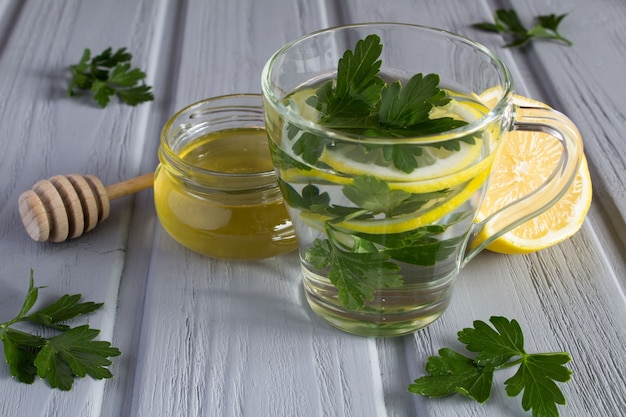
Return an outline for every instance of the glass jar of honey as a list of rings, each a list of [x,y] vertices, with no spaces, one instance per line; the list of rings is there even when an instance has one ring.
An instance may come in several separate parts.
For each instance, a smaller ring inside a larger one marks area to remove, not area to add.
[[[208,256],[226,259],[259,259],[286,253],[297,247],[294,230],[284,205],[273,167],[264,126],[264,119],[261,95],[241,94],[212,98],[189,105],[172,116],[162,130],[158,155],[160,163],[155,172],[154,195],[157,215],[163,227],[174,239],[187,248]]]

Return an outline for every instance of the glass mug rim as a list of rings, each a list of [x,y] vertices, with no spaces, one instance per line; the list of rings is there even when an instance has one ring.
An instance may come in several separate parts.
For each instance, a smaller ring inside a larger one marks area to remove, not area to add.
[[[482,44],[464,36],[442,29],[424,25],[389,22],[367,22],[363,23],[336,26],[315,31],[299,37],[286,44],[272,55],[266,63],[262,71],[261,87],[265,103],[270,105],[290,122],[299,128],[325,136],[334,140],[356,143],[389,144],[398,144],[398,138],[390,137],[378,137],[374,138],[361,135],[348,133],[325,127],[302,116],[283,104],[282,98],[277,97],[273,91],[271,77],[273,68],[277,60],[289,50],[308,40],[328,34],[357,29],[379,29],[383,28],[412,29],[453,39],[478,51],[491,60],[503,80],[493,87],[499,86],[502,90],[502,95],[494,106],[481,117],[463,126],[437,134],[423,135],[402,138],[402,142],[406,144],[415,143],[415,144],[434,143],[466,136],[483,130],[502,118],[511,106],[514,89],[514,83],[509,69],[499,56]],[[286,91],[286,95],[292,92]]]

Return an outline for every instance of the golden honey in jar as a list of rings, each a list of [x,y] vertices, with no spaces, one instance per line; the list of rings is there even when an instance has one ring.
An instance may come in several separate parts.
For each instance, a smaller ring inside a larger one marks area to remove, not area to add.
[[[258,259],[279,255],[295,249],[297,244],[293,228],[282,199],[269,152],[260,95],[249,94],[217,97],[193,104],[175,114],[163,127],[159,152],[160,163],[155,174],[154,192],[156,209],[160,222],[169,235],[185,247],[208,256],[226,259]]]

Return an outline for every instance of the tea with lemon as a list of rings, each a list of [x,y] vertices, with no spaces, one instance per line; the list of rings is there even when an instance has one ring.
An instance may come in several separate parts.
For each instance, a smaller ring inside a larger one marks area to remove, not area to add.
[[[432,142],[428,136],[412,139],[402,137],[402,146],[395,147],[389,138],[354,136],[338,130],[321,132],[305,124],[301,126],[286,121],[282,115],[266,108],[270,147],[284,197],[298,236],[307,300],[314,310],[332,324],[350,332],[364,335],[403,334],[425,326],[442,314],[450,300],[452,284],[464,250],[463,241],[482,199],[498,142],[499,132],[492,126],[481,131],[462,132],[454,131],[438,135]],[[448,104],[432,109],[431,119],[446,117],[470,123],[483,117],[489,109],[474,95],[447,89]],[[315,123],[321,117],[307,101],[320,86],[316,85],[298,90],[287,97],[284,103],[288,109]],[[403,164],[414,167],[410,172],[397,168],[394,158],[405,158]],[[343,140],[335,140],[335,133]]]

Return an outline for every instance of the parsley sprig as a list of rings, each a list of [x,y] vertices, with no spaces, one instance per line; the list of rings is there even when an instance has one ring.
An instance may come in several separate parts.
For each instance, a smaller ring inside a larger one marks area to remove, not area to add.
[[[495,13],[493,23],[487,22],[477,23],[471,26],[486,31],[511,35],[513,38],[512,42],[505,45],[505,47],[520,47],[535,39],[556,40],[564,43],[570,47],[573,43],[561,35],[558,30],[558,27],[567,14],[559,15],[552,14],[546,15],[541,15],[536,18],[537,22],[532,28],[528,29],[523,25],[514,9],[498,9]]]
[[[154,99],[151,88],[143,82],[146,76],[144,72],[137,68],[132,68],[130,62],[133,56],[123,47],[114,52],[111,48],[107,48],[100,54],[91,58],[91,50],[86,47],[78,64],[69,66],[72,74],[68,87],[67,92],[70,97],[75,96],[78,90],[89,90],[93,95],[93,99],[103,108],[107,106],[113,96],[117,95],[121,101],[132,106]]]
[[[569,382],[572,372],[564,366],[572,357],[566,352],[542,353],[527,353],[524,348],[524,339],[522,331],[517,321],[493,315],[489,320],[493,326],[479,320],[473,321],[474,328],[466,328],[458,333],[458,340],[466,345],[468,351],[478,353],[475,357],[471,358],[448,348],[439,349],[439,356],[430,357],[425,368],[429,375],[419,378],[409,385],[408,390],[414,393],[434,397],[441,397],[458,393],[482,403],[489,399],[492,387],[493,375],[496,370],[517,366],[517,372],[504,382],[506,393],[511,397],[517,396],[523,391],[522,406],[525,411],[531,410],[534,417],[555,417],[559,415],[557,404],[564,405],[566,401],[564,395],[555,382]]]
[[[430,193],[410,193],[400,190],[391,190],[386,182],[374,176],[364,175],[355,178],[353,182],[342,187],[342,194],[358,207],[333,205],[327,192],[322,193],[315,185],[309,184],[303,187],[301,194],[284,181],[278,180],[285,200],[291,207],[323,216],[328,219],[324,224],[325,239],[316,239],[305,253],[305,260],[319,270],[328,269],[328,278],[338,291],[338,299],[345,308],[353,311],[362,310],[368,301],[373,301],[376,290],[383,288],[397,288],[405,283],[400,271],[399,262],[423,266],[432,266],[437,262],[446,259],[455,252],[462,237],[441,239],[448,228],[467,218],[469,213],[459,213],[448,221],[446,225],[428,225],[406,232],[382,234],[354,233],[345,230],[340,226],[343,221],[372,219],[381,215],[388,218],[414,212],[433,199],[447,197],[448,189]]]
[[[71,327],[64,322],[82,315],[90,313],[100,308],[104,304],[91,302],[80,302],[81,294],[63,296],[53,303],[33,312],[31,310],[36,302],[41,287],[34,287],[33,273],[31,269],[30,282],[26,297],[20,311],[16,317],[0,325],[0,339],[3,343],[6,361],[9,365],[11,374],[23,383],[32,384],[36,376],[47,380],[50,386],[65,391],[70,390],[76,377],[84,377],[88,375],[95,379],[111,378],[113,374],[106,368],[111,364],[110,357],[118,356],[122,353],[107,341],[94,341],[100,331],[85,325]],[[22,322],[29,322],[55,332],[54,336],[48,337],[32,334],[16,328],[15,325]]]
[[[403,138],[445,132],[467,124],[467,122],[450,117],[430,118],[433,107],[444,106],[451,101],[445,90],[439,88],[440,78],[438,74],[416,74],[403,85],[401,81],[395,81],[390,84],[383,80],[380,75],[381,62],[380,57],[383,47],[379,36],[372,34],[357,42],[353,51],[348,49],[339,60],[336,78],[324,82],[305,102],[310,106],[314,107],[320,114],[319,124],[327,128],[368,137]],[[292,147],[294,153],[310,164],[315,165],[329,142],[326,138],[307,132],[301,132],[297,127],[288,126],[288,137],[295,141]],[[365,146],[368,152],[381,147],[384,159],[400,170],[409,173],[418,167],[417,156],[421,155],[421,149],[414,146],[369,144]],[[458,139],[435,146],[443,146],[458,150]],[[473,137],[468,137],[461,140],[473,143]]]

